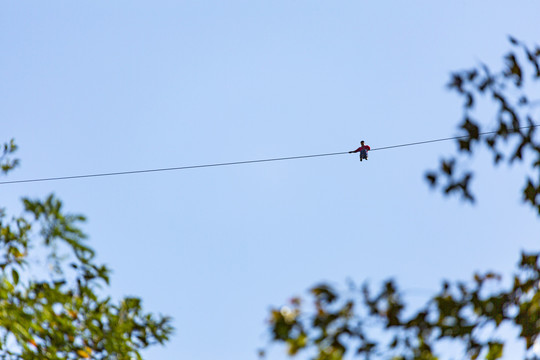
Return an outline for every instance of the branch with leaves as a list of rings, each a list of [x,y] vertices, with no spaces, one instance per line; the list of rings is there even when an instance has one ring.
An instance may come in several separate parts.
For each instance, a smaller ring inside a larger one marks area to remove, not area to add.
[[[498,336],[497,330],[509,323],[519,330],[519,337],[523,342],[529,359],[538,359],[530,350],[540,334],[540,274],[539,253],[533,254],[523,254],[510,289],[501,288],[501,277],[493,273],[474,275],[473,286],[462,282],[454,284],[444,283],[441,290],[416,312],[408,311],[402,295],[394,281],[387,281],[379,292],[373,294],[367,285],[347,292],[339,291],[327,284],[318,285],[310,290],[310,299],[306,301],[294,297],[287,306],[271,309],[270,328],[273,342],[285,344],[290,355],[297,355],[304,351],[310,354],[317,360],[340,360],[350,353],[365,359],[424,360],[440,359],[436,346],[444,341],[463,350],[465,358],[473,360],[483,357],[488,360],[494,360],[502,357],[506,342]],[[372,333],[384,333],[383,340],[373,338]],[[492,329],[487,335],[485,329]]]
[[[0,167],[3,174],[7,174],[11,170],[15,168],[19,165],[19,159],[12,159],[12,155],[16,152],[17,148],[14,139],[11,139],[9,143],[3,144],[3,148],[2,153],[0,156]]]
[[[448,85],[450,89],[456,91],[464,100],[464,111],[460,129],[466,134],[458,140],[459,150],[462,154],[472,155],[478,146],[485,146],[492,154],[495,165],[505,161],[511,164],[516,161],[529,161],[531,169],[539,175],[534,179],[528,175],[523,192],[524,200],[540,211],[540,140],[535,135],[540,123],[538,116],[540,105],[540,99],[532,99],[527,95],[540,79],[540,46],[533,50],[514,38],[509,37],[513,50],[504,56],[504,66],[499,72],[492,72],[485,64],[469,70],[454,72]],[[426,177],[432,186],[436,186],[443,182],[442,187],[445,194],[457,193],[468,201],[475,201],[469,186],[473,175],[470,170],[457,175],[458,160],[455,156],[441,162],[439,170],[429,172]],[[474,117],[475,105],[485,98],[493,100],[497,106],[494,116],[497,126],[493,129],[489,129]],[[506,155],[508,145],[514,146],[512,150]]]
[[[128,297],[116,302],[108,297],[100,296],[100,289],[109,284],[110,269],[94,262],[95,253],[85,242],[86,237],[78,225],[86,220],[83,216],[64,213],[61,201],[50,194],[45,200],[23,199],[24,215],[8,219],[5,210],[0,215],[0,359],[10,360],[29,359],[141,359],[140,350],[155,344],[165,344],[172,332],[171,319],[166,316],[157,316],[143,312],[140,298]],[[0,161],[5,174],[19,163],[10,158],[17,146],[12,141],[4,146],[4,152]],[[45,269],[35,268],[36,258],[45,265]]]

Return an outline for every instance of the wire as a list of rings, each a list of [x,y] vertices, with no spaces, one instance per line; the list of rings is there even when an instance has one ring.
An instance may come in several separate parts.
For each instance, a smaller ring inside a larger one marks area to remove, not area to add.
[[[416,142],[404,144],[388,146],[374,149],[372,149],[369,151],[392,149],[402,147],[418,145],[431,143],[452,140],[456,140],[470,137],[467,135],[462,136],[458,136],[431,140]],[[491,131],[489,132],[483,132],[478,134],[479,138],[483,136],[497,133],[499,131]],[[518,130],[538,127],[540,124],[534,124],[530,126],[519,127]]]
[[[81,175],[68,176],[44,178],[19,180],[0,182],[0,185],[6,184],[23,183],[37,182],[50,181],[65,180],[86,178],[112,176],[148,173],[155,172],[174,171],[191,169],[212,167],[236,165],[256,163],[277,161],[290,160],[305,158],[329,156],[345,154],[349,152],[339,152],[335,153],[331,153],[288,157],[252,160],[232,162],[207,164],[187,166],[163,168],[140,170],[117,172],[102,173]]]
[[[419,145],[424,144],[439,142],[451,140],[455,140],[469,137],[467,136],[456,136],[458,137],[453,137],[445,138],[430,140],[411,143],[396,145],[388,146],[379,148],[371,149],[370,151],[380,150],[384,150],[402,147]],[[480,133],[479,136],[482,136],[490,134],[495,133],[495,131],[493,132]]]
[[[252,160],[220,163],[216,163],[176,167],[160,168],[128,171],[100,173],[66,176],[28,179],[7,181],[0,182],[1,185],[27,183],[53,181],[79,179],[88,178],[127,175],[158,172],[187,170],[192,169],[214,167],[240,165],[268,162],[283,161],[309,158],[333,156],[347,154],[350,152],[346,151],[340,152],[317,154],[296,156]],[[371,149],[370,151],[385,150],[403,147],[413,146],[438,142],[467,138],[469,136],[457,136],[416,142],[407,143],[376,148]],[[479,136],[483,136],[496,133],[497,131],[479,133]],[[531,128],[540,126],[537,124],[521,127],[519,129]]]

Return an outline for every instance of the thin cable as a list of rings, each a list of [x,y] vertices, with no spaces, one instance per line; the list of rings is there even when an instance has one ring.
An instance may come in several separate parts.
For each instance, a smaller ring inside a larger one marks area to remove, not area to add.
[[[371,151],[391,149],[395,148],[425,144],[438,142],[452,140],[464,139],[470,137],[467,135],[462,136],[458,136],[438,139],[423,141],[404,144],[388,146],[369,150]],[[483,136],[497,133],[499,131],[491,131],[489,132],[483,132],[478,134],[479,138]],[[540,124],[532,124],[534,125],[519,127],[518,130],[532,128],[540,126]]]
[[[389,146],[371,149],[370,151],[383,150],[391,149],[396,148],[410,146],[425,144],[439,142],[451,140],[455,140],[469,137],[466,135],[464,136],[460,136],[445,138],[431,140],[416,142],[404,144],[396,145]],[[480,133],[479,136],[482,136],[495,133],[497,132],[495,131],[491,132]]]
[[[347,154],[350,152],[340,152],[317,154],[275,158],[241,161],[221,163],[216,163],[176,167],[149,169],[118,172],[99,173],[79,175],[30,179],[7,181],[0,182],[0,185],[39,182],[66,180],[101,177],[138,174],[147,173],[184,170],[202,168],[239,165],[268,162],[292,160],[319,157],[333,156]],[[402,147],[414,146],[419,145],[438,142],[467,138],[469,136],[457,136],[416,142],[401,144],[370,149],[370,151],[384,150]],[[479,133],[479,136],[483,136],[496,133],[497,131]],[[540,126],[534,123],[534,125],[521,127],[519,129],[531,128]]]
[[[64,180],[87,178],[112,176],[136,174],[156,172],[173,171],[192,169],[201,168],[236,165],[256,163],[279,161],[318,157],[340,155],[348,153],[349,152],[338,152],[336,153],[331,153],[299,156],[276,158],[252,160],[232,162],[207,164],[187,166],[163,168],[140,170],[117,172],[91,174],[55,177],[20,180],[0,182],[0,185],[9,184],[38,182]]]

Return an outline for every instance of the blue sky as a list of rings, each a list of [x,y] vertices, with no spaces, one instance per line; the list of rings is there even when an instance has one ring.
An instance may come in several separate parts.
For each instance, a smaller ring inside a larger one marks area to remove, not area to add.
[[[509,33],[530,44],[538,44],[540,3],[533,1],[436,1],[130,1],[4,1],[0,3],[0,117],[3,142],[13,137],[20,146],[21,167],[6,180],[124,171],[354,150],[362,139],[374,148],[456,135],[461,113],[461,101],[444,87],[451,71],[475,66],[481,61],[498,69],[508,46]],[[389,277],[396,277],[404,289],[420,289],[426,296],[437,290],[442,279],[469,279],[474,271],[496,269],[510,274],[522,249],[538,249],[539,222],[535,213],[520,203],[524,172],[519,167],[491,169],[491,159],[483,153],[466,163],[478,172],[473,186],[479,201],[474,207],[431,191],[423,179],[424,172],[437,166],[440,158],[455,151],[456,145],[449,142],[373,152],[368,162],[360,163],[354,155],[138,175],[0,186],[0,203],[16,214],[21,196],[42,197],[52,192],[62,199],[69,210],[89,217],[85,229],[100,260],[114,269],[110,292],[113,296],[136,295],[143,298],[145,309],[173,316],[176,334],[167,346],[146,351],[146,359],[250,359],[268,340],[265,321],[270,305],[280,305],[322,280],[343,286],[347,278],[376,284]],[[271,352],[272,359],[284,358],[278,347]],[[488,117],[483,124],[495,124]]]

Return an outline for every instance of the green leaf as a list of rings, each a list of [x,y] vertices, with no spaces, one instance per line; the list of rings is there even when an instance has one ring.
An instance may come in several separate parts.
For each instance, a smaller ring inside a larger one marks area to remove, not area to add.
[[[489,350],[487,355],[486,356],[486,360],[495,360],[500,358],[503,356],[503,352],[504,344],[503,344],[499,342],[490,342],[488,343],[489,347]]]
[[[12,269],[12,277],[14,286],[18,285],[19,281],[19,276],[18,272],[14,269]]]
[[[321,285],[314,287],[311,291],[318,299],[320,301],[327,303],[331,303],[335,301],[337,299],[337,295],[335,291],[329,286],[325,284],[321,284]]]

